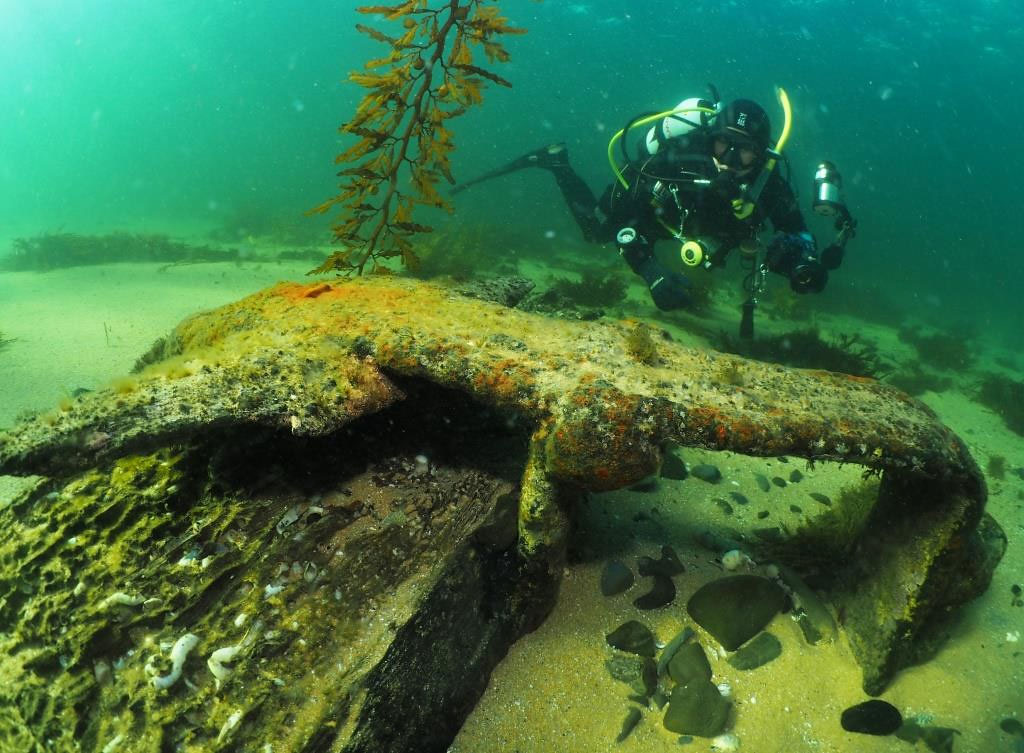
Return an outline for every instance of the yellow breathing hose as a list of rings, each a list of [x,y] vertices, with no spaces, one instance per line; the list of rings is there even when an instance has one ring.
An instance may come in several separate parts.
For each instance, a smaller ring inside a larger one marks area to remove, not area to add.
[[[674,114],[700,112],[713,115],[717,114],[717,110],[711,108],[697,107],[688,107],[669,110],[645,117],[629,124],[628,129],[645,125],[654,121]],[[629,188],[629,183],[624,177],[621,169],[617,164],[614,158],[614,148],[619,139],[624,137],[627,129],[620,129],[609,141],[607,152],[609,163],[614,174],[624,188]]]
[[[784,122],[782,131],[774,149],[775,154],[780,154],[790,134],[792,123],[792,110],[789,98],[785,90],[780,87],[776,87],[776,93],[784,114]],[[770,170],[773,169],[777,159],[771,158],[766,164],[766,169]]]
[[[770,157],[766,161],[752,191],[733,201],[733,211],[735,216],[740,219],[745,219],[753,213],[756,201],[776,165],[782,149],[789,137],[792,124],[792,108],[787,94],[783,88],[776,86],[776,93],[784,114],[783,128]]]

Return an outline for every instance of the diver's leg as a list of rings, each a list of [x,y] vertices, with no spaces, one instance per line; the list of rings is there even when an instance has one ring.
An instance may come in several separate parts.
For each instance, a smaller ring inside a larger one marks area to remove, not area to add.
[[[584,239],[590,242],[606,242],[608,238],[603,237],[602,223],[596,213],[597,201],[592,191],[569,163],[567,146],[560,142],[542,148],[521,158],[526,165],[547,169],[553,174],[567,206],[582,232]]]

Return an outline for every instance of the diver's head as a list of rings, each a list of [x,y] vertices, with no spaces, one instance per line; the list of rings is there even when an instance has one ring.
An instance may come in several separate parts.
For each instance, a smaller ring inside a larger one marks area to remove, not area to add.
[[[718,114],[713,131],[713,155],[721,169],[728,169],[743,174],[758,166],[763,162],[770,147],[771,135],[770,121],[766,112],[756,103],[750,100],[739,99],[730,103]]]

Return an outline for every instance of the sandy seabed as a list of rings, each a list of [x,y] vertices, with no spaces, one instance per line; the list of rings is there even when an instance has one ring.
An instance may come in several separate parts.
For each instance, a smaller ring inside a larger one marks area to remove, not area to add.
[[[641,619],[665,642],[689,623],[684,601],[698,586],[722,574],[714,553],[696,546],[688,534],[707,525],[740,528],[782,522],[793,528],[817,505],[806,493],[816,491],[835,497],[841,487],[859,480],[857,469],[764,459],[683,450],[687,463],[716,463],[725,478],[715,487],[700,480],[661,481],[653,492],[622,491],[594,497],[581,515],[588,538],[587,556],[568,565],[556,608],[546,622],[514,646],[451,748],[451,753],[574,753],[712,750],[712,741],[699,738],[683,745],[661,725],[661,713],[652,706],[626,741],[614,743],[629,707],[629,688],[611,678],[603,664],[611,654],[603,636],[628,619]],[[0,273],[0,333],[15,340],[0,355],[0,427],[10,425],[20,413],[48,410],[79,388],[94,389],[126,373],[154,341],[191,313],[224,304],[282,279],[304,280],[309,262],[203,264],[168,267],[129,263],[43,272]],[[1011,543],[987,593],[966,609],[952,639],[932,662],[901,672],[882,697],[921,722],[960,730],[953,750],[964,753],[1012,750],[1013,740],[998,727],[1001,718],[1024,717],[1024,609],[1012,606],[1011,586],[1024,582],[1024,554],[1018,544],[1024,525],[1024,479],[1010,471],[1003,480],[989,479],[989,512],[1002,524]],[[718,683],[728,684],[735,705],[730,731],[749,753],[914,751],[909,742],[845,733],[838,724],[841,710],[863,700],[859,671],[842,635],[831,644],[808,646],[789,617],[781,615],[768,627],[784,644],[781,658],[748,673],[734,670],[714,648],[714,640],[700,633]],[[1024,465],[1024,439],[1008,430],[1000,418],[956,390],[927,394],[922,398],[965,440],[984,469],[990,456],[1004,455],[1011,470]],[[658,556],[662,544],[672,545],[687,569],[674,579],[679,593],[673,605],[640,613],[631,602],[647,589],[643,578],[626,594],[604,599],[598,587],[601,568],[616,557],[634,568],[638,555]],[[879,343],[881,350],[903,348],[892,331],[850,319],[827,322],[832,331],[860,331]],[[801,482],[763,493],[754,483],[754,473],[785,476],[795,467],[805,475]],[[728,515],[713,500],[738,490],[751,500]],[[0,476],[0,504],[18,481]],[[755,518],[762,509],[770,512],[767,521]]]

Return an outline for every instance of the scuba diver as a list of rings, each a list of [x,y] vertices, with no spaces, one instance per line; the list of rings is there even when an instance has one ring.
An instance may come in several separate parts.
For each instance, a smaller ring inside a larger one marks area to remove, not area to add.
[[[643,279],[657,308],[665,311],[691,306],[690,282],[685,276],[666,267],[654,254],[654,242],[673,238],[680,243],[680,257],[685,266],[721,267],[736,249],[749,272],[744,281],[746,296],[739,333],[745,338],[753,335],[753,312],[769,271],[785,276],[796,293],[818,293],[826,286],[828,271],[838,268],[856,224],[840,198],[841,178],[832,163],[820,162],[815,177],[814,209],[819,214],[836,217],[837,240],[820,252],[799,208],[789,181],[776,168],[791,127],[791,110],[784,90],[777,90],[786,119],[781,136],[773,145],[769,117],[758,103],[740,98],[722,107],[712,86],[712,99],[688,98],[671,111],[635,117],[609,142],[608,157],[616,179],[598,200],[570,164],[565,143],[556,143],[527,154],[498,169],[455,187],[454,191],[527,167],[550,170],[585,240],[598,243],[615,242],[629,267]],[[633,155],[626,144],[632,129],[653,123]],[[760,243],[759,232],[767,219],[775,235],[765,244]],[[616,155],[616,143],[621,149],[621,165]]]

